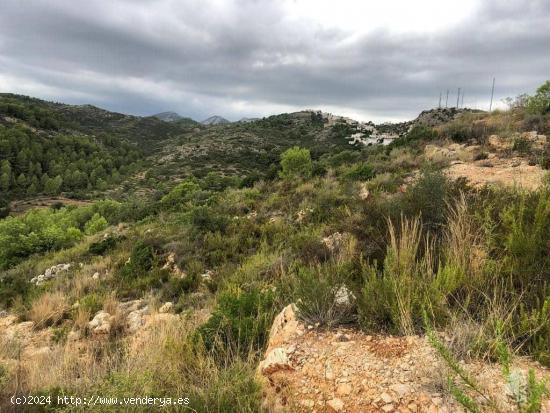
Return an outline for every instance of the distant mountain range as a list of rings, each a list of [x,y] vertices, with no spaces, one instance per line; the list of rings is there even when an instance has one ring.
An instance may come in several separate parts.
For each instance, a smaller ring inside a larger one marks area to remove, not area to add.
[[[162,112],[154,115],[152,116],[156,118],[166,122],[182,122],[189,123],[187,122],[198,123],[192,119],[188,117],[184,117],[175,112],[171,111],[165,111],[167,112]]]
[[[227,124],[231,123],[230,121],[220,116],[216,115],[215,115],[206,119],[201,122],[204,125],[214,125]]]

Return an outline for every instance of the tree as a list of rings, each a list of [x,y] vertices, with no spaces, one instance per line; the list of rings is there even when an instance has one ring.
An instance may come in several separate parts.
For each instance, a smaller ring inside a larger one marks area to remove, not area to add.
[[[16,182],[19,188],[24,189],[27,187],[27,179],[23,172],[18,177]]]
[[[58,175],[54,178],[49,178],[46,182],[45,186],[44,187],[44,192],[45,192],[51,195],[55,195],[59,193],[63,182],[62,176]]]
[[[8,192],[10,187],[11,179],[11,174],[12,174],[10,162],[7,160],[3,160],[0,166],[0,188],[4,192]]]
[[[528,112],[535,114],[539,114],[543,115],[550,112],[550,79],[538,88],[535,95],[528,98],[526,107]]]
[[[90,235],[96,233],[106,228],[107,228],[108,224],[107,220],[102,216],[98,213],[95,213],[89,221],[85,224],[84,228],[85,234]]]
[[[306,178],[311,176],[313,167],[309,149],[301,148],[296,146],[286,150],[281,156],[281,162],[282,171],[278,174],[283,178],[288,179],[301,177]]]

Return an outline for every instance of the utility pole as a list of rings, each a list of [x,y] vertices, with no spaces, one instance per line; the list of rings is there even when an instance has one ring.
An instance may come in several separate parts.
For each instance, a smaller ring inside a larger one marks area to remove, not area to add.
[[[457,94],[457,100],[456,107],[458,110],[459,106],[460,94],[461,89],[459,86]]]
[[[492,110],[492,105],[494,93],[495,81],[495,77],[493,77],[492,88],[491,92],[491,96],[489,112],[493,111]]]
[[[461,103],[461,107],[464,108],[464,88],[462,91]]]
[[[442,92],[441,90],[440,92],[439,99],[438,108],[441,108]]]
[[[446,99],[445,108],[449,107],[448,106],[448,99],[449,95],[449,91],[447,88]]]

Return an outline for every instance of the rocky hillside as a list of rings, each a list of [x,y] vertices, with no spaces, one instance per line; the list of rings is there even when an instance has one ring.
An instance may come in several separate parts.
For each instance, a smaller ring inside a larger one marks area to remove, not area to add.
[[[0,220],[0,412],[35,411],[10,402],[13,395],[127,398],[139,396],[187,398],[184,406],[172,406],[174,411],[235,412],[548,412],[550,393],[550,186],[547,172],[550,167],[550,105],[525,105],[491,113],[440,111],[426,112],[403,133],[310,110],[248,122],[186,128],[156,119],[130,119],[97,111],[100,121],[84,120],[70,127],[62,111],[96,113],[94,108],[71,108],[8,96],[0,126],[1,183],[20,198],[17,212]],[[159,124],[158,148],[149,153],[139,152],[133,169],[125,171],[126,148],[140,149],[136,140],[88,132],[106,122],[106,130],[133,124]],[[41,187],[52,193],[33,209],[26,185],[29,172],[48,174]],[[352,142],[355,133],[392,134],[386,145]],[[85,191],[76,177],[85,178],[87,201],[66,202],[64,184]],[[85,406],[91,412],[117,411],[112,406]],[[82,411],[82,406],[51,406],[50,410]],[[133,406],[131,411],[150,412],[151,406]]]

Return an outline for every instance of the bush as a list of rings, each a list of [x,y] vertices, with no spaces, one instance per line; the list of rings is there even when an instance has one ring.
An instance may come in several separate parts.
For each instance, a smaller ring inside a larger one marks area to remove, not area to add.
[[[387,148],[387,153],[393,149],[399,147],[422,141],[430,141],[436,139],[438,135],[436,130],[423,124],[419,124],[412,127],[412,129],[404,136],[398,138],[390,143]]]
[[[196,181],[192,179],[187,179],[177,185],[166,195],[161,199],[161,203],[164,207],[169,208],[175,208],[186,202],[190,200],[192,195],[196,192],[200,190],[200,187]]]
[[[112,250],[123,237],[118,237],[111,235],[107,236],[109,237],[103,239],[100,241],[90,244],[88,251],[90,254],[97,255],[104,255],[107,251]]]
[[[84,228],[84,230],[87,235],[91,235],[103,230],[107,228],[108,224],[107,220],[102,216],[98,213],[95,213],[89,221],[85,223]]]
[[[21,276],[11,274],[7,274],[0,278],[0,307],[11,307],[16,299],[19,297],[23,300],[27,297],[33,285]]]
[[[420,215],[426,230],[441,231],[442,226],[445,222],[447,205],[454,196],[452,185],[446,176],[441,171],[425,169],[420,177],[407,191],[404,196],[403,202],[403,206],[406,216],[411,217]]]
[[[295,146],[286,150],[281,156],[281,164],[282,170],[279,174],[281,178],[287,179],[300,178],[307,178],[311,176],[313,167],[309,150]]]
[[[262,291],[255,289],[247,292],[237,288],[225,291],[219,295],[217,305],[208,321],[198,330],[207,349],[220,357],[240,356],[245,358],[252,352],[260,352],[266,344],[269,332],[274,315],[274,299],[272,291]]]
[[[197,206],[192,209],[191,214],[191,223],[198,229],[202,231],[206,231],[215,232],[217,231],[224,232],[226,227],[228,224],[228,220],[227,216],[220,214],[216,213],[211,207],[203,206]]]
[[[360,163],[352,166],[344,173],[344,178],[352,180],[367,180],[371,179],[376,175],[372,167],[366,163]]]
[[[527,99],[526,108],[529,113],[534,114],[539,114],[543,115],[550,112],[550,79],[538,88],[535,95],[530,97]]]
[[[313,268],[309,268],[299,265],[294,268],[295,278],[292,288],[296,305],[298,310],[298,316],[308,324],[330,328],[337,325],[352,322],[356,319],[355,304],[355,297],[347,285],[351,282],[351,277],[347,274],[345,266],[324,264]]]
[[[392,222],[388,220],[390,242],[388,246],[382,273],[378,273],[375,267],[365,267],[364,286],[358,305],[360,320],[363,327],[368,330],[384,329],[396,333],[407,335],[413,335],[422,329],[422,311],[428,303],[432,312],[437,311],[438,298],[432,284],[434,278],[432,256],[427,252],[422,256],[419,251],[423,238],[421,232],[421,223],[418,218],[410,220],[402,217],[399,232],[394,226]]]
[[[531,142],[526,139],[522,138],[517,138],[513,140],[513,145],[512,149],[515,151],[525,154],[527,154],[531,152]]]

